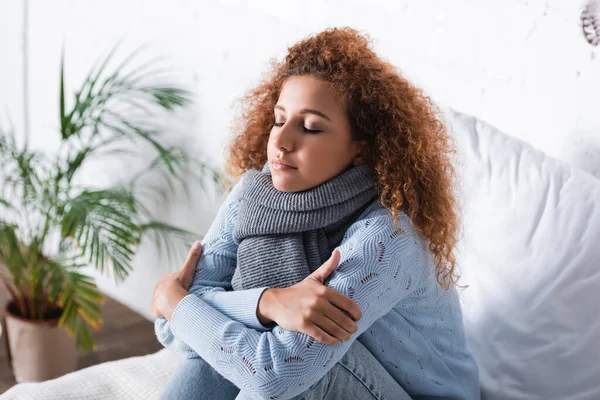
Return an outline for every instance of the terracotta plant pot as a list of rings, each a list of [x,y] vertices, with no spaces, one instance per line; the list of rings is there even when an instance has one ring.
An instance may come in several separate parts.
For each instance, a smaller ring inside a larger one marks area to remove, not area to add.
[[[9,358],[17,382],[37,382],[55,378],[76,370],[77,364],[77,353],[75,347],[74,338],[70,337],[63,329],[58,327],[59,317],[42,321],[20,318],[14,303],[10,302],[6,307],[4,336]]]

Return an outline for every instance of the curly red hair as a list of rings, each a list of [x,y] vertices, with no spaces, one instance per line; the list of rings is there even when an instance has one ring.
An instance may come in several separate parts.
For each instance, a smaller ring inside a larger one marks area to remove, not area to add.
[[[453,189],[455,173],[450,155],[455,153],[451,139],[441,118],[438,107],[418,88],[405,79],[393,65],[379,58],[370,47],[370,38],[348,27],[329,29],[300,41],[288,49],[288,54],[281,63],[274,62],[270,72],[260,84],[240,100],[241,109],[236,130],[228,148],[226,171],[236,178],[249,169],[260,169],[267,161],[267,144],[270,132],[275,120],[273,111],[283,84],[289,76],[310,75],[332,85],[343,100],[351,126],[353,139],[367,141],[365,162],[374,170],[379,198],[384,207],[390,210],[396,226],[402,212],[409,216],[411,225],[429,240],[429,248],[434,255],[437,281],[445,289],[457,281],[454,252],[458,226],[455,195]]]

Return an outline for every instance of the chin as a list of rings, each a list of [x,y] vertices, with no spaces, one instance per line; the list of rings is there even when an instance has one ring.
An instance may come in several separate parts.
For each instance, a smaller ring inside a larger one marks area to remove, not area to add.
[[[287,182],[283,179],[279,179],[272,175],[273,186],[278,190],[282,192],[296,192],[304,190],[291,182]]]
[[[274,184],[273,186],[278,190],[282,192],[294,192],[297,190],[295,190],[291,187],[288,185],[283,185],[275,183]]]

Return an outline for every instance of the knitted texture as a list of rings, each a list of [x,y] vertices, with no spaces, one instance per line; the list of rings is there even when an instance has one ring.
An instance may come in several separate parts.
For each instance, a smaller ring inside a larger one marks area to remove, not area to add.
[[[268,163],[265,163],[262,171],[250,170],[245,173],[239,197],[239,208],[232,239],[238,244],[237,259],[237,267],[232,279],[233,290],[249,289],[264,286],[275,288],[283,288],[291,286],[301,281],[323,264],[331,255],[333,248],[337,246],[348,227],[376,197],[372,171],[366,164],[352,167],[333,178],[313,188],[299,192],[283,192],[274,187]]]
[[[255,313],[261,294],[267,287],[232,291],[231,280],[236,268],[237,245],[232,237],[239,204],[239,193],[243,179],[231,191],[203,240],[203,250],[189,294],[176,306],[170,322],[163,318],[156,319],[155,330],[158,341],[188,358],[200,357],[242,390],[259,398],[284,399],[298,395],[322,378],[357,338],[371,352],[412,397],[419,395],[463,399],[480,399],[478,369],[466,342],[458,294],[453,286],[446,292],[436,283],[433,256],[429,250],[427,239],[415,231],[406,215],[401,216],[399,230],[393,228],[391,213],[378,201],[373,202],[347,230],[339,246],[341,260],[327,285],[354,300],[362,311],[357,330],[350,339],[333,346],[324,344],[305,334],[284,329],[276,325],[271,329],[260,324]]]

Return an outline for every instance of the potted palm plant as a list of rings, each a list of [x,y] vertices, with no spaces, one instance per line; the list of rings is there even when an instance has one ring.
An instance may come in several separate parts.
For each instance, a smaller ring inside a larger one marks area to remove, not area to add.
[[[178,87],[158,83],[160,70],[151,62],[134,68],[130,67],[135,52],[110,72],[108,68],[117,46],[94,67],[72,98],[68,98],[65,86],[64,52],[61,58],[59,106],[60,147],[53,155],[33,150],[26,144],[18,145],[14,132],[0,132],[0,264],[4,264],[1,278],[12,299],[5,310],[4,336],[16,381],[41,381],[59,376],[76,368],[76,350],[93,351],[95,346],[90,329],[99,330],[103,322],[101,316],[102,293],[98,291],[93,278],[82,272],[82,267],[92,265],[100,271],[111,271],[117,283],[123,281],[132,269],[133,255],[144,237],[153,238],[161,250],[171,253],[173,246],[190,244],[190,232],[156,219],[149,208],[179,187],[187,190],[187,181],[219,181],[220,175],[209,166],[188,155],[183,147],[172,143],[159,121],[190,101],[190,93]],[[83,168],[103,157],[112,163],[123,154],[147,160],[148,164],[129,174],[124,172],[122,182],[103,187],[88,183],[79,177]],[[149,150],[155,154],[147,158]]]

